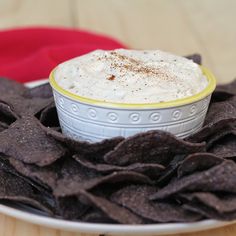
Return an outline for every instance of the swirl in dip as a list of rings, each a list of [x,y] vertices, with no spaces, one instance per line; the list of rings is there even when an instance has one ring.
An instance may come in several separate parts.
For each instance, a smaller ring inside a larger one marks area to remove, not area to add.
[[[55,72],[55,79],[59,86],[72,93],[84,97],[108,102],[140,104],[147,103],[155,103],[171,101],[184,98],[195,95],[205,89],[208,83],[199,65],[188,59],[165,52],[157,50],[149,50],[149,51],[117,49],[111,51],[97,50],[82,56],[73,59],[63,63],[58,66]]]

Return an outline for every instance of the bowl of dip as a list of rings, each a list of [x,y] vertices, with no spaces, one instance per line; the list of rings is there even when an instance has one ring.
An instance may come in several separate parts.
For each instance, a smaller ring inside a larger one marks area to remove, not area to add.
[[[184,138],[198,131],[203,125],[212,93],[216,85],[216,80],[212,73],[206,68],[198,65],[191,60],[165,52],[157,50],[132,50],[119,49],[110,51],[98,50],[70,60],[60,64],[50,73],[50,83],[52,87],[56,106],[61,127],[63,133],[73,139],[91,142],[95,142],[118,136],[128,137],[138,133],[150,130],[163,130],[172,133],[181,138]]]

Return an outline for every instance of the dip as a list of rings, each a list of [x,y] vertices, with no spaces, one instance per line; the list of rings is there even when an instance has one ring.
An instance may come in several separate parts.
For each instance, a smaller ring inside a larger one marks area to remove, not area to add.
[[[118,49],[110,51],[98,50],[65,62],[59,65],[55,72],[55,79],[59,86],[72,93],[84,97],[107,102],[140,104],[147,103],[152,103],[167,102],[192,96],[207,88],[208,82],[199,65],[188,59],[158,50],[132,50]]]

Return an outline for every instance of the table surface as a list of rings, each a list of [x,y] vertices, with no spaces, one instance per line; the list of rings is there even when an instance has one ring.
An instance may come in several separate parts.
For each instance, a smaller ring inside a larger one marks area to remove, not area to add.
[[[140,49],[160,49],[183,55],[197,52],[203,55],[204,64],[212,70],[216,76],[219,83],[225,83],[230,81],[236,77],[236,71],[235,67],[236,57],[236,28],[234,24],[236,17],[235,11],[236,7],[236,0],[116,0],[42,0],[38,1],[26,0],[0,0],[0,29],[5,29],[10,27],[36,25],[77,27],[113,36],[129,46],[130,47]],[[87,234],[78,234],[51,229],[34,225],[0,214],[0,236],[73,236],[77,235],[86,236],[91,236]],[[236,224],[218,229],[189,234],[182,234],[188,236],[232,236],[236,235]]]

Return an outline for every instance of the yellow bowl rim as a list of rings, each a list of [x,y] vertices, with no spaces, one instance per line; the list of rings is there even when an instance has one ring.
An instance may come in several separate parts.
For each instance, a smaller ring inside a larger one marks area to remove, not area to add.
[[[129,103],[120,103],[110,102],[99,100],[89,98],[77,95],[70,92],[64,89],[58,85],[54,77],[55,72],[57,68],[57,67],[53,69],[51,73],[50,72],[49,80],[51,87],[59,93],[67,97],[76,101],[90,105],[106,107],[117,108],[121,108],[128,109],[126,108],[135,109],[160,108],[165,108],[176,107],[185,105],[190,104],[203,99],[209,95],[213,92],[216,86],[216,80],[214,76],[209,69],[205,68],[207,67],[200,66],[204,75],[205,75],[208,81],[208,86],[203,90],[199,93],[192,96],[181,99],[166,102],[152,103],[135,104]]]

